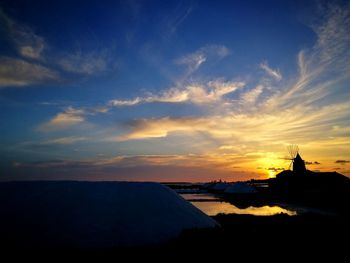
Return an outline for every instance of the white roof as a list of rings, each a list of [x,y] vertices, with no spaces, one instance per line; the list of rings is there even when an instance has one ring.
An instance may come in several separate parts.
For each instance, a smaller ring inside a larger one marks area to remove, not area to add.
[[[169,188],[157,183],[115,182],[16,182],[16,183],[0,183],[0,204],[3,214],[0,222],[11,222],[10,218],[16,217],[17,222],[15,226],[5,226],[0,223],[0,232],[8,230],[11,236],[11,227],[19,233],[23,230],[26,234],[25,238],[21,240],[22,236],[16,242],[27,243],[31,246],[47,246],[58,245],[80,247],[107,247],[145,245],[155,244],[177,237],[184,229],[199,228],[208,228],[217,226],[216,222],[177,194]]]

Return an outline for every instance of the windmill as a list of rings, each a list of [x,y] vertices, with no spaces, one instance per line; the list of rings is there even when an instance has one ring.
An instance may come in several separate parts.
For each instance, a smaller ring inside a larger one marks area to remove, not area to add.
[[[291,170],[290,169],[293,164],[293,172],[296,174],[301,174],[305,173],[306,169],[304,160],[301,157],[299,153],[299,149],[297,145],[289,145],[287,148],[290,157],[285,159],[290,160],[291,160],[291,164],[290,162],[289,166],[288,170]]]
[[[289,158],[286,158],[286,160],[290,160],[291,161],[289,165],[288,170],[290,170],[293,163],[299,151],[298,145],[289,145],[288,147],[287,145],[287,150],[289,154]]]

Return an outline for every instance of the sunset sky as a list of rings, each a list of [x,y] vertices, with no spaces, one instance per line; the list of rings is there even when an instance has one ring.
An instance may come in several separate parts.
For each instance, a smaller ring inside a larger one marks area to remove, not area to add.
[[[334,171],[350,176],[350,4],[345,1],[194,1],[25,1],[1,0],[0,8],[0,180],[31,180],[36,179],[175,181],[242,180],[254,178],[267,178],[289,167],[287,145],[297,144],[309,170]]]

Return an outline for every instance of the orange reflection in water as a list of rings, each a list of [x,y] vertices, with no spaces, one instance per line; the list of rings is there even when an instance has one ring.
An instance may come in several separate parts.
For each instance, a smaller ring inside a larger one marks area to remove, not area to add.
[[[235,206],[229,203],[225,202],[216,202],[218,201],[210,202],[212,201],[206,202],[196,202],[192,202],[192,204],[211,217],[220,213],[229,214],[246,214],[258,216],[269,216],[278,214],[283,213],[287,214],[291,216],[297,215],[297,212],[295,211],[288,210],[278,206],[271,206],[253,207],[251,206],[247,208],[242,209]]]

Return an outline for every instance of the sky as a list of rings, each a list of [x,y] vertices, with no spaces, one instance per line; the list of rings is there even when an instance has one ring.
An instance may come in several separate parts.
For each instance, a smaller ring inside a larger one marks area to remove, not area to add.
[[[136,1],[41,1],[1,0],[0,8],[0,180],[116,180],[139,181],[199,181],[222,180],[233,181],[268,178],[289,167],[290,163],[287,145],[297,144],[308,169],[315,171],[336,171],[350,177],[350,4],[345,1]]]

